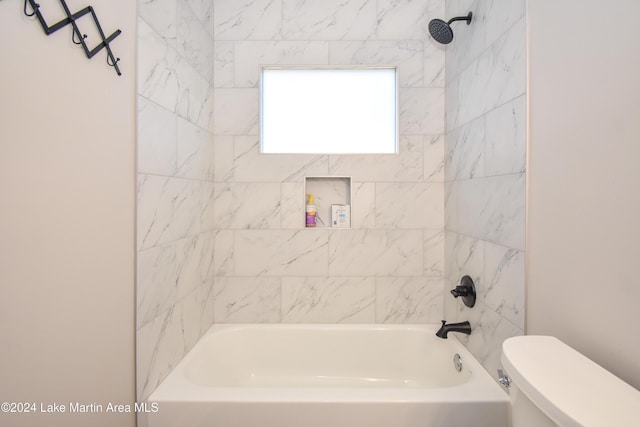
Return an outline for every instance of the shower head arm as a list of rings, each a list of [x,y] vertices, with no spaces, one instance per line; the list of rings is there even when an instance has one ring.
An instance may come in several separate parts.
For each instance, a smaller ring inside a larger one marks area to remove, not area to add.
[[[472,12],[468,12],[470,13],[466,16],[460,17],[455,17],[451,19],[446,23],[450,25],[452,22],[459,21],[467,21],[467,25],[470,25],[472,18]]]

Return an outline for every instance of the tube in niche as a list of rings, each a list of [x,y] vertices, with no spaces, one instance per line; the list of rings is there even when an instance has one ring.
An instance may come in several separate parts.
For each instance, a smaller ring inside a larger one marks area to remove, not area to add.
[[[308,201],[306,205],[306,227],[316,227],[316,213],[317,215],[316,207],[314,203],[314,199],[312,193],[309,193]]]

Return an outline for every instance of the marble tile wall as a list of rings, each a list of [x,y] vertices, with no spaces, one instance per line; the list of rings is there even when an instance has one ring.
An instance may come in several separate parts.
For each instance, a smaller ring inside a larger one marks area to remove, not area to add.
[[[525,0],[502,2],[491,0],[448,0],[446,4],[446,19],[473,11],[474,19],[470,26],[454,26],[455,37],[446,52],[445,219],[445,289],[453,289],[462,275],[470,275],[474,280],[479,294],[475,308],[467,308],[459,301],[445,298],[445,318],[459,321],[470,320],[474,332],[464,339],[467,346],[494,377],[498,368],[502,341],[508,337],[524,334],[525,249],[526,79],[526,45]]]
[[[213,136],[213,2],[209,0],[172,0],[158,1],[139,0],[138,41],[137,264],[136,296],[137,304],[137,396],[140,401],[148,396],[213,322],[213,297],[215,229],[215,150]]]
[[[429,18],[444,15],[444,0],[359,0],[355,1],[261,0],[242,2],[235,0],[139,0],[138,55],[138,185],[137,362],[139,399],[146,398],[213,322],[432,323],[442,319],[445,262],[444,143],[445,56],[443,47],[431,41],[425,30]],[[391,155],[264,155],[259,151],[259,66],[276,64],[398,65],[400,85],[400,153]],[[352,230],[304,229],[304,176],[352,176]]]
[[[213,28],[214,144],[214,220],[215,224],[214,269],[214,322],[427,323],[440,321],[443,309],[444,249],[444,49],[432,41],[425,30],[428,19],[444,14],[444,0],[357,0],[353,1],[265,0],[242,2],[234,0],[214,0]],[[400,151],[393,155],[301,155],[261,154],[259,146],[259,67],[278,64],[313,65],[398,65],[400,93]],[[352,176],[352,230],[304,229],[304,176]]]

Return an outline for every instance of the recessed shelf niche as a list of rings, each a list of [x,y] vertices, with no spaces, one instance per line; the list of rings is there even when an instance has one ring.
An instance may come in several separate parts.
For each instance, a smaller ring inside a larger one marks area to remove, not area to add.
[[[316,228],[323,229],[332,228],[332,205],[351,205],[351,188],[352,178],[349,176],[307,176],[304,181],[304,206],[306,206],[309,193],[313,194],[317,212],[316,221]],[[302,220],[304,225],[306,211],[302,211]],[[351,214],[349,217],[349,224],[351,224]],[[351,228],[349,227],[339,227],[342,228]]]

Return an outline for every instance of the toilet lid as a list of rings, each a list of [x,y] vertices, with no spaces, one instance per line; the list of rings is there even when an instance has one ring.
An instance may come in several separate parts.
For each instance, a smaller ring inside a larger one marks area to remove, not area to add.
[[[577,426],[594,427],[615,426],[640,427],[640,392],[583,355],[554,337],[546,336],[520,336],[507,339],[503,342],[502,364],[515,385],[544,413],[556,423],[564,427]]]

